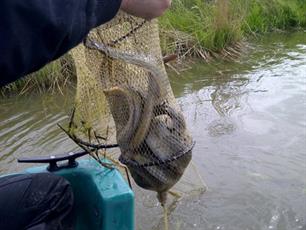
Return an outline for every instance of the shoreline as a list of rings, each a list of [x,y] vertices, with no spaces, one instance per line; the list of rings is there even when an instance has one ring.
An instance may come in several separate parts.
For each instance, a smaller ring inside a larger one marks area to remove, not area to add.
[[[304,30],[306,27],[306,4],[303,4],[301,0],[249,0],[245,1],[241,0],[220,0],[210,1],[206,0],[202,1],[194,0],[174,0],[171,8],[165,15],[160,18],[160,43],[164,56],[174,54],[178,57],[176,62],[173,67],[171,62],[166,65],[171,69],[180,69],[180,62],[187,60],[188,63],[188,58],[196,58],[208,63],[212,60],[224,59],[235,60],[245,48],[245,42],[253,38],[260,37],[270,32],[276,31],[287,32],[291,30]],[[0,97],[8,97],[12,95],[25,95],[33,92],[42,93],[48,91],[58,91],[62,93],[62,87],[69,85],[75,85],[76,79],[73,63],[68,54],[54,61],[38,71],[26,77],[15,82],[0,88]]]

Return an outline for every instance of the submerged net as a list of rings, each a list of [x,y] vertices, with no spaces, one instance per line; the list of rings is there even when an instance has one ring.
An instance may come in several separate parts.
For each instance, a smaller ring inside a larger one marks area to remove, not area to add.
[[[156,191],[161,204],[165,204],[167,191],[180,179],[191,159],[193,141],[187,129],[184,117],[175,99],[165,70],[160,47],[158,24],[156,20],[147,21],[119,12],[117,16],[110,22],[99,27],[90,33],[84,43],[72,50],[71,54],[75,62],[77,77],[76,114],[74,122],[74,132],[81,138],[91,142],[118,143],[120,150],[119,161],[128,167],[135,182],[143,188]],[[91,137],[92,132],[95,138]]]

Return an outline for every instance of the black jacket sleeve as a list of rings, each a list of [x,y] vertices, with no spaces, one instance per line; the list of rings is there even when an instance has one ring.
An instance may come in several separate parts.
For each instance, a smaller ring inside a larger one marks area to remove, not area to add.
[[[37,70],[49,62],[59,57],[82,41],[89,31],[91,29],[112,19],[119,9],[122,0],[0,0],[0,86],[10,83],[27,74]]]

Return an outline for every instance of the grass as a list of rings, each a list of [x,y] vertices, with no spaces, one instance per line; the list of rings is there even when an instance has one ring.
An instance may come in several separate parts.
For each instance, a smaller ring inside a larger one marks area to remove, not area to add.
[[[279,29],[283,30],[294,27],[306,27],[306,0],[273,0],[271,1],[255,1],[251,2],[250,7],[250,12],[247,16],[245,20],[245,25],[247,24],[249,28],[245,27],[244,28],[245,31],[251,30],[253,32],[266,32],[270,31],[274,29]]]
[[[172,9],[163,16],[160,21],[162,34],[161,32],[162,47],[165,52],[175,52],[182,55],[189,54],[206,58],[210,54],[221,53],[229,47],[234,47],[243,39],[251,35],[268,32],[274,30],[286,30],[299,27],[306,27],[306,0],[206,0],[173,0]]]
[[[40,70],[27,76],[7,85],[0,88],[0,96],[5,97],[12,95],[10,94],[16,95],[16,94],[20,95],[24,95],[30,93],[42,93],[48,91],[54,92],[58,92],[62,93],[63,87],[70,84],[75,81],[76,77],[75,76],[74,68],[72,65],[72,60],[67,55],[63,57],[65,58],[58,59],[50,63]]]
[[[287,30],[293,28],[306,28],[306,0],[173,0],[171,9],[164,16],[160,18],[161,38],[161,45],[164,54],[175,53],[181,57],[190,56],[200,57],[207,60],[213,57],[219,58],[226,57],[234,57],[239,55],[240,42],[247,37],[275,30]],[[33,91],[60,90],[62,86],[74,80],[75,76],[70,59],[66,57],[50,64],[41,70],[26,78],[4,87],[0,88],[0,94],[5,95],[15,92],[22,94]]]

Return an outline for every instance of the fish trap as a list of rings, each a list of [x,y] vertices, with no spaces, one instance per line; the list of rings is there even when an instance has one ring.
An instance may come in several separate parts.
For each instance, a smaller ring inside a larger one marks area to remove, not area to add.
[[[192,150],[194,143],[188,130],[182,113],[173,94],[164,65],[160,45],[158,26],[157,20],[146,21],[124,13],[120,12],[113,20],[91,31],[83,43],[71,51],[71,55],[74,60],[77,74],[76,117],[74,131],[84,138],[86,133],[95,132],[96,141],[100,140],[106,143],[118,143],[120,150],[119,161],[128,167],[134,180],[141,188],[157,191],[160,203],[165,205],[167,192],[182,176],[192,157]]]

